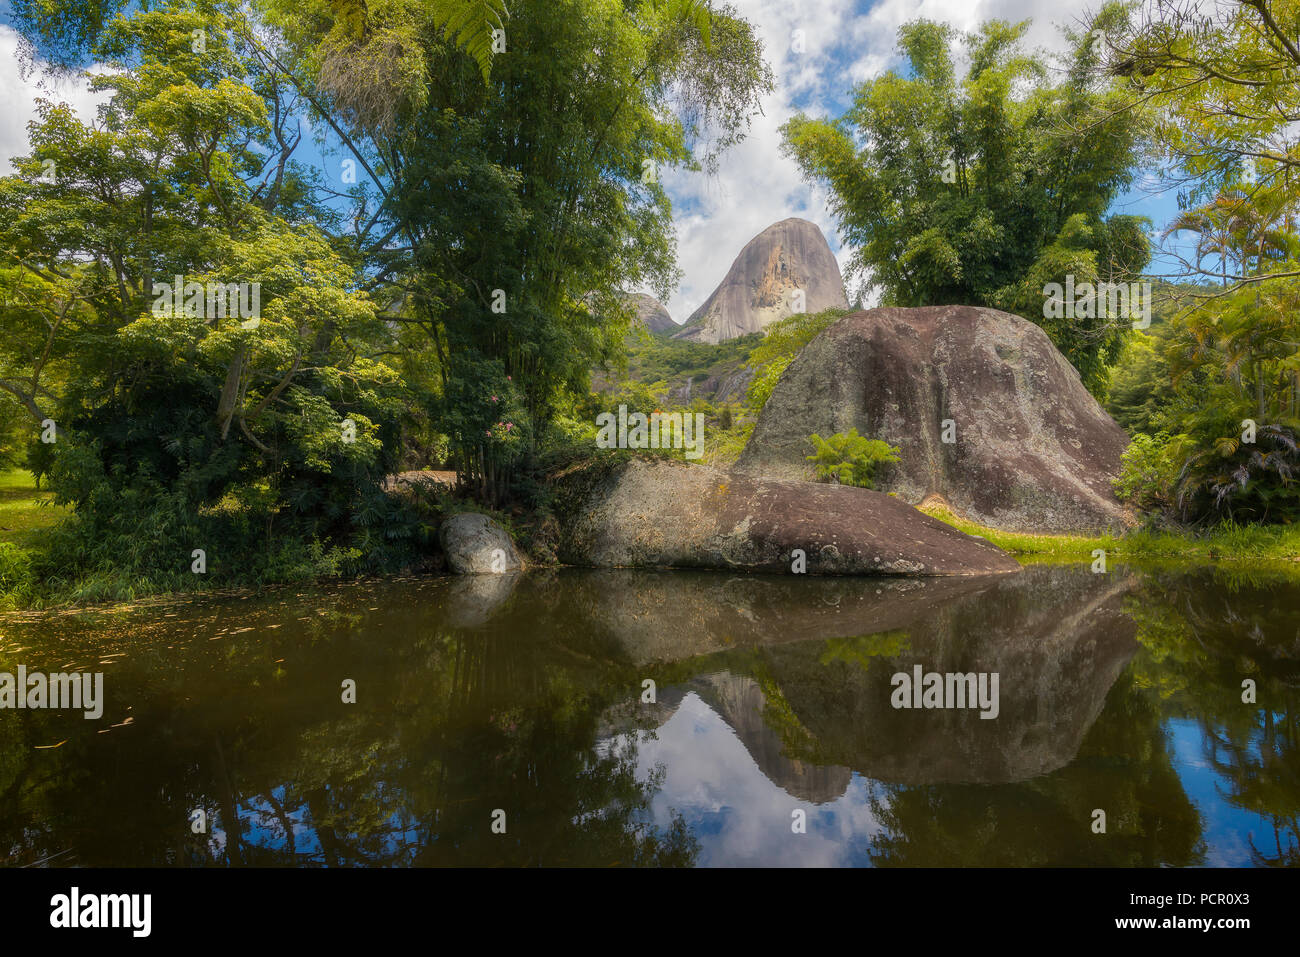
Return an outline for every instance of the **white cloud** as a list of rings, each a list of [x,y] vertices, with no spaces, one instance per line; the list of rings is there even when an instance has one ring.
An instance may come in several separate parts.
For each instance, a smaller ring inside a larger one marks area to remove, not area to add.
[[[0,176],[13,173],[11,158],[29,153],[28,123],[36,118],[36,99],[41,98],[67,103],[83,121],[89,122],[95,117],[98,105],[107,99],[107,93],[92,93],[84,76],[67,78],[43,76],[39,69],[25,77],[21,74],[19,61],[20,35],[10,27],[0,24],[0,102],[5,106],[0,112]]]
[[[898,26],[919,16],[948,23],[965,32],[990,19],[1034,20],[1026,44],[1056,50],[1064,49],[1056,24],[1075,25],[1089,5],[1073,0],[1065,5],[1035,0],[885,0],[864,8],[852,0],[732,0],[740,13],[754,24],[776,77],[777,88],[766,98],[747,139],[724,156],[717,177],[675,172],[664,175],[664,184],[675,204],[679,263],[684,273],[681,285],[666,305],[676,321],[683,322],[714,290],[746,242],[770,224],[791,216],[807,218],[822,228],[843,270],[852,251],[843,248],[823,192],[806,184],[795,162],[781,154],[780,126],[800,108],[811,115],[840,114],[851,88],[896,64],[894,49]],[[803,52],[794,49],[795,30],[802,31]]]

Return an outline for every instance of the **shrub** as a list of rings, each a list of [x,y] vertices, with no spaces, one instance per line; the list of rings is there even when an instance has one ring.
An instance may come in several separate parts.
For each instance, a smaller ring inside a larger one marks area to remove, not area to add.
[[[1120,476],[1113,481],[1112,486],[1118,498],[1122,501],[1144,511],[1168,508],[1173,502],[1173,491],[1179,474],[1179,458],[1176,452],[1176,442],[1162,432],[1152,436],[1142,433],[1135,435],[1122,457]]]
[[[864,438],[854,427],[846,433],[837,433],[826,439],[815,433],[808,438],[814,449],[814,454],[805,458],[816,465],[817,479],[824,481],[834,480],[842,484],[870,489],[874,487],[872,480],[876,468],[879,464],[899,462],[898,449],[881,440]]]

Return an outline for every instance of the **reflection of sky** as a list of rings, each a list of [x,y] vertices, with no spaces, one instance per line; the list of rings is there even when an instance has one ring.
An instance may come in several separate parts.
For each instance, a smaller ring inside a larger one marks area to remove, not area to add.
[[[1276,853],[1274,829],[1269,819],[1257,813],[1232,805],[1225,797],[1231,793],[1229,782],[1212,767],[1205,757],[1204,734],[1199,722],[1187,719],[1172,719],[1164,725],[1171,741],[1175,769],[1187,796],[1195,805],[1202,818],[1203,838],[1207,848],[1206,863],[1210,866],[1239,867],[1252,865],[1250,843],[1270,857]],[[1257,747],[1251,750],[1258,757]]]
[[[699,866],[870,866],[870,840],[881,831],[868,803],[869,780],[855,772],[846,793],[830,804],[816,805],[794,798],[765,776],[732,728],[694,693],[689,693],[674,714],[655,732],[639,740],[637,774],[644,781],[656,766],[662,767],[663,783],[652,799],[650,814],[656,828],[667,829],[676,810],[700,844]],[[1210,766],[1204,757],[1204,734],[1198,721],[1182,719],[1166,722],[1174,767],[1184,790],[1201,815],[1208,866],[1251,866],[1250,841],[1270,856],[1275,851],[1274,830],[1267,817],[1229,804],[1230,783]],[[807,812],[807,833],[796,834],[791,831],[792,811],[798,808]]]
[[[328,863],[309,809],[305,804],[292,802],[284,786],[272,790],[272,795],[283,810],[283,821],[279,810],[260,795],[242,800],[237,809],[241,830],[240,844],[251,857],[256,857],[255,849],[280,852],[284,859],[290,859],[289,850],[293,848],[292,859],[300,864],[311,862]],[[421,832],[400,807],[389,815],[378,839],[379,857],[394,866],[410,866],[420,845]],[[209,829],[212,833],[207,843],[215,861],[223,858],[228,840],[226,829],[218,814],[209,818]],[[285,829],[285,819],[294,837],[291,843]],[[390,790],[382,784],[377,786],[381,792]],[[350,858],[339,862],[350,865]]]
[[[638,776],[644,780],[656,765],[664,766],[664,783],[652,800],[651,811],[656,827],[667,828],[673,809],[681,814],[700,845],[698,866],[861,866],[870,864],[867,843],[880,830],[867,803],[866,780],[855,774],[846,793],[833,803],[818,806],[792,797],[765,776],[730,726],[694,693],[688,693],[671,719],[639,744]],[[795,808],[806,812],[806,834],[796,834],[791,830]]]

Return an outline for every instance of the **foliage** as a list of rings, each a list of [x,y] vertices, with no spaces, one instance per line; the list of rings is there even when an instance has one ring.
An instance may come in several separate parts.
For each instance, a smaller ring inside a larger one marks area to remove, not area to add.
[[[0,346],[0,385],[39,421],[49,417],[59,424],[48,467],[58,502],[71,506],[76,520],[51,541],[53,577],[113,568],[124,577],[174,582],[196,546],[212,549],[216,568],[239,569],[237,580],[261,575],[243,547],[218,560],[218,545],[237,542],[215,517],[228,498],[302,544],[345,553],[366,537],[367,510],[394,455],[403,389],[386,355],[393,342],[372,298],[359,287],[357,270],[329,236],[329,211],[304,203],[303,174],[280,152],[280,166],[267,166],[288,121],[283,84],[241,54],[235,33],[239,14],[229,6],[174,3],[116,18],[104,27],[95,50],[112,69],[92,81],[110,97],[103,118],[85,125],[66,107],[43,103],[32,129],[33,154],[16,160],[18,173],[0,180],[0,247],[17,266],[0,271],[0,312],[7,334]],[[206,30],[204,45],[188,42],[195,29]],[[56,173],[44,180],[47,160]]]
[[[747,395],[748,404],[754,415],[762,410],[785,369],[808,343],[837,320],[847,314],[847,310],[834,308],[813,314],[799,313],[774,322],[765,329],[762,339],[753,349],[747,362],[754,373]]]
[[[363,194],[356,197],[368,227],[357,237],[374,261],[374,281],[396,305],[393,318],[421,336],[417,347],[438,372],[432,418],[450,439],[454,466],[486,502],[500,502],[570,394],[586,391],[589,369],[618,357],[629,325],[621,289],[650,285],[662,290],[676,277],[669,202],[654,171],[661,167],[708,168],[718,150],[740,139],[771,80],[751,26],[726,7],[711,10],[696,2],[648,0],[629,6],[613,0],[524,0],[509,4],[508,55],[493,58],[486,89],[476,65],[436,36],[422,38],[424,71],[419,90],[379,124],[364,116],[345,115],[380,194],[373,212]],[[320,3],[266,1],[269,16],[290,41],[289,61],[304,87],[326,81],[315,53],[330,21]],[[525,441],[510,455],[488,440],[498,417],[487,397],[505,392],[507,381],[518,394],[514,421]]]
[[[1254,443],[1246,443],[1237,435],[1220,436],[1209,446],[1200,446],[1185,460],[1179,475],[1177,504],[1185,515],[1223,514],[1231,520],[1265,523],[1271,521],[1293,522],[1300,518],[1300,450],[1297,444],[1298,429],[1293,426],[1267,424],[1258,428]]]
[[[814,449],[814,454],[805,458],[815,464],[817,479],[869,489],[873,488],[872,480],[876,467],[881,464],[897,462],[899,449],[881,440],[864,438],[854,427],[846,433],[837,433],[825,439],[815,433],[808,438]]]
[[[1179,461],[1169,436],[1163,433],[1152,436],[1141,433],[1135,435],[1123,455],[1120,475],[1113,483],[1114,491],[1120,500],[1143,510],[1156,510],[1170,506],[1174,498],[1174,486],[1178,477]]]
[[[1043,325],[1092,390],[1099,392],[1122,341],[1126,323],[1107,317],[1044,324],[1044,286],[1073,274],[1077,283],[1134,279],[1149,260],[1148,245],[1138,217],[1105,214],[1112,201],[1130,184],[1134,164],[1142,152],[1141,117],[1116,109],[1119,93],[1091,77],[1088,68],[1098,55],[1089,36],[1076,35],[1061,80],[1053,82],[1047,62],[1019,47],[1029,23],[989,22],[964,38],[971,69],[959,82],[948,46],[956,34],[947,26],[919,19],[900,28],[898,47],[909,67],[906,73],[889,72],[856,88],[851,108],[839,119],[812,119],[799,113],[784,126],[785,147],[809,179],[828,186],[845,242],[857,250],[852,270],[881,291],[883,305],[913,306],[963,304],[1003,307]]]
[[[489,506],[532,494],[544,443],[564,430],[592,366],[620,351],[627,321],[604,307],[621,287],[666,283],[676,276],[669,200],[645,165],[709,169],[722,149],[740,140],[772,79],[752,27],[730,9],[687,0],[562,0],[373,0],[166,1],[144,6],[88,0],[66,6],[24,1],[14,8],[30,50],[68,70],[85,61],[104,65],[89,80],[109,101],[97,119],[83,123],[67,106],[41,100],[28,154],[0,182],[0,454],[28,444],[30,461],[74,515],[33,568],[65,584],[80,575],[102,593],[229,583],[409,566],[427,531],[407,505],[384,494],[383,478],[419,450],[452,460],[465,491]],[[313,125],[327,157],[340,149],[353,176],[342,194],[295,152]],[[187,569],[193,548],[209,551],[209,578],[196,580]],[[57,443],[33,446],[34,423],[56,421]],[[243,311],[224,298],[228,286],[245,294]],[[510,56],[490,56],[501,40]]]
[[[1158,420],[1174,398],[1174,388],[1166,354],[1169,340],[1177,325],[1174,321],[1205,288],[1199,285],[1154,282],[1152,293],[1152,319],[1149,328],[1134,332],[1127,337],[1116,365],[1111,369],[1109,385],[1103,404],[1107,412],[1131,435],[1160,432]]]
[[[630,336],[627,349],[627,372],[630,377],[649,383],[658,382],[683,381],[689,378],[700,379],[738,368],[742,364],[750,364],[750,353],[761,340],[760,334],[754,333],[715,344],[655,337],[648,334]]]
[[[1293,40],[1300,31],[1300,5],[1294,0],[1257,0],[1236,4],[1185,5],[1175,0],[1146,0],[1132,5],[1109,4],[1106,11],[1110,28],[1093,66],[1101,75],[1122,80],[1126,106],[1140,109],[1152,120],[1154,136],[1163,154],[1182,175],[1179,198],[1186,211],[1207,202],[1210,206],[1230,195],[1256,203],[1267,193],[1290,192],[1300,154],[1293,127],[1300,118],[1300,95],[1292,78],[1300,62],[1300,49]],[[1229,281],[1244,279],[1250,271],[1226,269]],[[1203,275],[1220,278],[1224,273],[1208,266]],[[1227,210],[1239,204],[1229,199]]]

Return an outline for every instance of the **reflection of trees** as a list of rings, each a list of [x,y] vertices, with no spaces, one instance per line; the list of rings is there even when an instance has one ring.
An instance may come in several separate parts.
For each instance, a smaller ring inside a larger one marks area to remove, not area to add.
[[[51,712],[13,712],[0,721],[0,851],[13,863],[29,863],[75,844],[74,863],[366,866],[510,864],[690,864],[698,848],[681,821],[664,831],[652,827],[647,809],[657,782],[637,781],[635,743],[607,754],[594,748],[600,713],[611,703],[605,688],[635,688],[597,635],[571,636],[560,644],[514,622],[454,634],[430,628],[425,607],[396,625],[386,613],[335,618],[306,611],[311,621],[294,633],[258,629],[208,644],[205,634],[179,649],[137,647],[106,682],[111,701],[102,724]],[[357,681],[358,704],[342,705],[338,689],[344,676]],[[101,735],[100,731],[129,703],[134,724]],[[209,834],[192,835],[188,816],[199,807],[207,812]],[[507,811],[507,834],[491,833],[493,809]],[[278,607],[266,623],[292,621],[297,610]],[[69,738],[60,750],[33,751],[32,746]]]
[[[1132,603],[1131,612],[1139,624],[1139,639],[1149,651],[1149,664],[1139,671],[1140,679],[1159,690],[1176,714],[1199,722],[1204,757],[1221,778],[1220,792],[1228,803],[1268,820],[1272,838],[1251,835],[1252,858],[1260,865],[1300,865],[1300,749],[1297,745],[1297,723],[1300,719],[1300,598],[1292,579],[1261,574],[1228,576],[1205,574],[1197,576],[1155,575]],[[1248,677],[1256,682],[1256,704],[1242,703],[1242,683]]]
[[[834,800],[847,785],[817,776],[829,766],[896,783],[870,785],[869,799],[880,828],[871,841],[875,861],[900,865],[1194,864],[1206,861],[1200,816],[1183,791],[1164,730],[1171,716],[1199,722],[1205,754],[1232,805],[1264,817],[1251,843],[1260,864],[1296,864],[1300,787],[1296,689],[1300,654],[1300,593],[1271,582],[1154,575],[1121,607],[1118,579],[1035,570],[966,591],[855,597],[836,620],[801,622],[809,604],[751,583],[690,577],[676,604],[666,583],[637,596],[634,577],[590,576],[590,588],[531,580],[512,593],[439,584],[370,595],[364,590],[257,605],[187,609],[178,620],[86,628],[61,620],[52,664],[25,659],[31,668],[89,671],[108,645],[130,651],[109,673],[105,719],[95,724],[65,713],[25,711],[0,714],[0,861],[74,864],[374,865],[690,863],[697,847],[683,822],[656,830],[648,806],[658,782],[636,777],[636,734],[616,735],[623,747],[607,748],[611,708],[634,722],[659,723],[638,701],[641,677],[655,677],[664,706],[669,685],[691,686],[718,707],[771,779],[812,801]],[[998,670],[1004,675],[1002,716],[995,722],[944,713],[901,715],[888,707],[889,674],[914,660],[941,670]],[[677,638],[705,607],[722,616],[719,588],[728,596],[733,648]],[[666,664],[650,652],[698,648],[708,653]],[[208,812],[209,835],[191,835],[188,815],[198,807]],[[1241,678],[1257,680],[1260,705],[1240,704]],[[358,704],[341,705],[338,686],[345,676],[357,682]],[[1092,809],[1107,811],[1108,834],[1091,834]],[[507,834],[490,831],[495,808],[507,811]],[[1133,619],[1144,651],[1130,659]],[[14,670],[13,654],[0,651],[0,670]],[[863,624],[907,632],[860,634]],[[801,629],[839,637],[800,640]],[[135,723],[97,734],[131,715]]]

